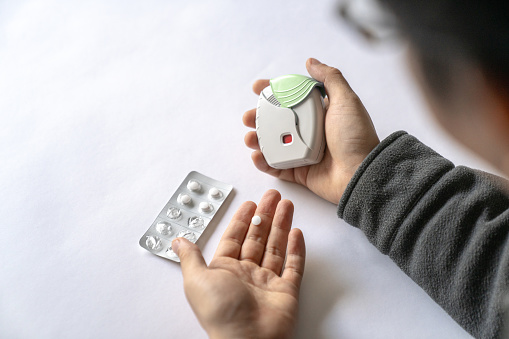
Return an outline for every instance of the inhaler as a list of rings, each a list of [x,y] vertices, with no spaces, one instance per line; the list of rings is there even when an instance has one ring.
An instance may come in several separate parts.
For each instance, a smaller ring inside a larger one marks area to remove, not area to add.
[[[323,156],[325,148],[325,137],[324,130],[325,108],[324,102],[325,92],[323,84],[311,78],[301,75],[292,74],[278,77],[270,80],[270,85],[261,91],[258,102],[256,113],[256,131],[260,149],[269,166],[278,169],[285,169],[316,164],[320,162]]]

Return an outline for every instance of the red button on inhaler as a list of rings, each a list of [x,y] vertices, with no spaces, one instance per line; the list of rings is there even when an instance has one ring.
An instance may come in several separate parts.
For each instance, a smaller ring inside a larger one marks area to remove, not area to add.
[[[287,135],[283,135],[282,140],[284,145],[285,144],[290,144],[292,141],[292,135],[290,134],[285,134]]]

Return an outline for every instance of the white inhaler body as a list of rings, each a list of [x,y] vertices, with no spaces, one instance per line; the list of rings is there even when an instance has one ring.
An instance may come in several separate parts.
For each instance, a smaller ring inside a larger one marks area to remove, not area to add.
[[[256,114],[256,131],[261,152],[269,166],[278,169],[286,169],[315,164],[320,162],[324,154],[325,146],[324,121],[325,110],[323,85],[315,80],[310,78],[298,75],[288,75],[271,80],[271,85],[262,90],[259,97]],[[282,82],[284,86],[276,86]],[[322,92],[318,86],[322,86]],[[289,77],[290,82],[286,81]]]

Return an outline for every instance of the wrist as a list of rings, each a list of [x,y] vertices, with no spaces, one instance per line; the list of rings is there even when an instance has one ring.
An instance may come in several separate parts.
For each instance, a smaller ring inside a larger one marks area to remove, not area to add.
[[[256,335],[253,335],[248,329],[244,328],[245,329],[237,328],[239,329],[228,328],[224,326],[220,328],[213,328],[206,331],[210,339],[224,339],[226,338],[231,339],[256,338]]]
[[[326,191],[322,197],[334,204],[338,205],[349,183],[354,175],[356,171],[359,166],[347,168],[339,168],[334,171],[332,175],[327,182]]]
[[[272,338],[276,339],[293,338],[293,331],[281,332],[280,330],[270,331],[268,333],[259,328],[255,328],[249,325],[247,326],[222,326],[211,328],[205,329],[210,339],[243,339],[247,338],[251,339],[256,338],[272,339]]]

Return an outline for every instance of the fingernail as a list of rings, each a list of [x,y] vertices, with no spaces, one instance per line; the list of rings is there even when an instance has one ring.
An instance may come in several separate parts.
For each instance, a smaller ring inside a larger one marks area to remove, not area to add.
[[[310,64],[314,65],[318,65],[322,63],[318,60],[314,58],[310,58]]]
[[[178,251],[180,240],[177,238],[172,241],[172,248],[173,252],[175,252],[178,256]]]

